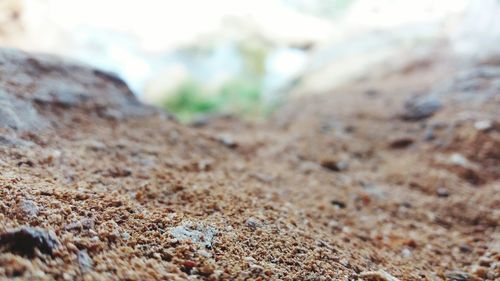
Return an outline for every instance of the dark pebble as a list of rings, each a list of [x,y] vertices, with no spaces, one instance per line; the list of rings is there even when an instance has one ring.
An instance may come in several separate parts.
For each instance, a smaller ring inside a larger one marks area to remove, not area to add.
[[[331,171],[339,172],[347,169],[348,167],[348,163],[344,161],[326,160],[324,160],[319,164],[323,167]]]
[[[22,228],[15,229],[1,233],[0,236],[0,246],[5,247],[8,251],[28,257],[34,257],[35,253],[35,248],[39,249],[41,253],[45,254],[52,255],[54,250],[59,244],[54,234],[48,231],[41,229],[29,227],[20,227]]]
[[[439,198],[440,197],[448,197],[449,195],[449,193],[447,189],[442,187],[441,187],[436,190],[436,193]]]
[[[346,204],[344,202],[337,200],[332,200],[329,202],[333,205],[343,209],[344,208],[346,208]]]
[[[390,143],[389,147],[395,149],[402,149],[407,147],[414,143],[414,139],[407,137],[402,137],[404,138],[399,138],[394,140]]]
[[[459,250],[463,253],[468,253],[472,252],[472,248],[468,245],[467,244],[463,244],[459,246]]]

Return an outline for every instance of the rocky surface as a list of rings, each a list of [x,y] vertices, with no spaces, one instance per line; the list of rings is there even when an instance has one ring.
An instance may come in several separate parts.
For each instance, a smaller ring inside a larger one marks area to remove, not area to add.
[[[73,62],[46,55],[38,55],[28,54],[11,49],[1,49],[0,54],[0,124],[14,129],[27,130],[43,129],[49,126],[55,126],[65,121],[65,117],[70,118],[78,111],[94,114],[104,117],[119,119],[126,117],[141,116],[152,114],[153,109],[139,103],[125,83],[119,78],[109,73],[77,64]]]
[[[495,64],[465,67],[437,57],[435,63],[375,79],[368,79],[331,92],[291,102],[264,124],[251,124],[229,117],[211,119],[199,126],[181,125],[154,109],[140,104],[121,80],[109,74],[43,55],[30,55],[12,50],[0,50],[0,279],[51,280],[496,280],[500,277],[500,195],[499,172],[500,122],[498,85]],[[439,105],[419,118],[400,118],[416,93],[423,100],[439,100]]]

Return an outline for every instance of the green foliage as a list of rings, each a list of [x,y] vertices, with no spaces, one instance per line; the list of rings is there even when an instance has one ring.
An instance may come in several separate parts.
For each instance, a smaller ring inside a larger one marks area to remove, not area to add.
[[[187,120],[195,116],[192,115],[206,114],[214,112],[217,106],[216,101],[213,99],[203,95],[200,85],[192,81],[186,81],[180,85],[174,94],[168,96],[166,100],[163,103],[163,107],[178,116],[179,119],[183,120]]]
[[[265,69],[266,60],[268,55],[269,47],[265,42],[258,40],[249,40],[251,41],[240,42],[237,47],[242,63],[242,69],[231,79],[215,89],[207,88],[200,82],[194,78],[183,83],[172,93],[166,93],[162,106],[175,115],[182,121],[189,121],[201,116],[217,113],[228,113],[250,118],[260,117],[270,111],[271,106],[264,104],[263,97],[263,81],[266,74]],[[207,55],[207,50],[187,50],[191,56],[201,56],[201,58]]]
[[[193,81],[186,81],[173,93],[168,95],[162,104],[168,111],[174,114],[182,121],[190,121],[199,116],[217,113],[230,113],[246,117],[256,117],[266,112],[267,109],[262,100],[262,89],[260,80],[254,79],[244,79],[240,78],[229,81],[213,92],[203,88],[200,83]]]
[[[229,111],[232,108],[234,111],[244,115],[249,115],[256,114],[259,110],[261,99],[262,92],[259,83],[255,81],[239,79],[231,81],[222,86],[218,94],[219,98],[219,101],[224,108]]]

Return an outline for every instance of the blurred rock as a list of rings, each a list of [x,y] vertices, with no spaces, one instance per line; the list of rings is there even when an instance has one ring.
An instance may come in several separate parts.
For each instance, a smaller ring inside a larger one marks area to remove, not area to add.
[[[66,119],[61,117],[68,112],[72,115],[79,111],[87,113],[87,117],[92,116],[99,116],[105,118],[110,118],[108,113],[115,111],[120,113],[119,118],[150,115],[156,113],[155,109],[141,104],[123,81],[115,75],[49,55],[31,54],[12,49],[0,49],[0,119],[0,126],[12,128],[18,130],[36,130],[62,124]]]
[[[394,139],[390,141],[389,146],[390,148],[397,149],[401,149],[406,148],[414,143],[415,140],[413,138],[409,137],[397,137],[399,138],[394,138]]]
[[[489,120],[482,120],[474,123],[474,126],[477,130],[482,131],[487,131],[492,128],[493,125],[491,121]]]
[[[442,104],[439,100],[431,98],[420,99],[415,97],[407,101],[404,106],[404,111],[401,115],[401,118],[406,121],[418,121],[426,119],[432,116],[439,110],[442,108]]]

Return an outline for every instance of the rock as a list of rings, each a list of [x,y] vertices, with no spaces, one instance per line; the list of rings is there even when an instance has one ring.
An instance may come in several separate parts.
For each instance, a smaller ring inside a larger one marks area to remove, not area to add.
[[[37,216],[39,209],[35,202],[28,200],[24,199],[20,201],[17,206],[19,213],[21,213],[25,216],[29,218],[33,218]]]
[[[412,255],[412,253],[410,249],[406,248],[405,248],[401,251],[401,256],[402,254],[403,258],[410,258]]]
[[[472,250],[472,247],[467,244],[461,244],[459,247],[460,252],[464,253],[468,253],[472,252],[473,248]]]
[[[342,209],[346,208],[346,204],[344,202],[337,200],[331,200],[330,203],[335,206]]]
[[[459,166],[463,167],[465,168],[470,166],[470,163],[468,159],[461,154],[457,153],[453,153],[450,157],[449,161],[453,164]]]
[[[68,112],[75,115],[77,111],[91,113],[89,116],[100,116],[107,119],[106,112],[117,111],[124,117],[143,116],[158,113],[158,110],[140,103],[124,82],[115,75],[64,59],[48,55],[36,54],[30,54],[17,50],[0,48],[0,127],[7,127],[19,130],[39,130],[72,120],[68,118],[61,118],[62,112]],[[54,109],[58,109],[56,113]]]
[[[4,79],[3,74],[0,78],[0,127],[5,127],[20,130],[25,130],[37,128],[45,128],[49,123],[45,120],[41,119],[35,107],[30,102],[18,99],[6,92],[3,88],[2,80]],[[0,72],[1,74],[2,65],[0,60]]]
[[[169,231],[172,236],[176,239],[182,241],[189,240],[196,244],[201,248],[212,248],[212,242],[216,234],[215,228],[211,227],[207,227],[200,224],[195,224],[189,221],[187,221],[181,225],[173,228]]]
[[[493,126],[493,123],[489,120],[482,120],[474,123],[474,126],[477,130],[482,131],[486,131],[490,130]]]
[[[35,248],[44,254],[52,255],[54,250],[58,247],[59,243],[56,237],[52,232],[37,228],[27,227],[20,227],[22,228],[15,229],[0,233],[0,246],[5,247],[9,251],[25,256],[32,257],[35,255]]]
[[[231,135],[226,134],[222,134],[217,137],[217,139],[218,141],[225,146],[231,149],[234,149],[238,147],[238,144]]]
[[[251,217],[247,219],[245,223],[247,227],[248,227],[254,230],[257,228],[262,226],[262,222],[259,220],[253,217]]]
[[[390,142],[389,147],[395,149],[402,149],[407,147],[414,143],[414,139],[409,137],[401,137],[395,139]]]
[[[340,161],[329,159],[325,159],[320,162],[320,165],[325,168],[331,171],[339,172],[347,169],[348,167],[348,163],[345,161]]]
[[[399,281],[399,279],[391,275],[383,270],[378,270],[380,271],[371,271],[363,272],[358,275],[362,280],[371,281]]]
[[[436,191],[436,195],[439,197],[448,197],[449,195],[449,193],[447,189],[443,187],[438,187]]]
[[[404,106],[404,112],[400,115],[401,119],[408,121],[418,121],[426,119],[432,116],[439,110],[442,108],[442,103],[438,100],[430,98],[425,99],[421,99],[414,97],[406,102]]]

